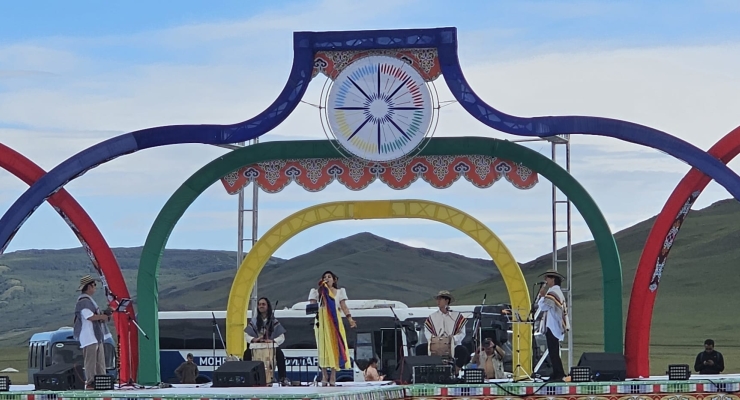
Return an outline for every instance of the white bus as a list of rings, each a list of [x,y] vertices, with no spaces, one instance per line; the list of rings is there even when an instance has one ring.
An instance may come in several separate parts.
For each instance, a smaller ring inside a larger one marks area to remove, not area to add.
[[[368,359],[374,356],[378,358],[381,370],[387,374],[395,372],[397,357],[401,355],[415,355],[417,346],[426,346],[423,332],[425,319],[438,308],[434,307],[408,307],[401,302],[385,300],[348,300],[347,305],[358,325],[358,329],[350,329],[344,319],[353,369],[338,372],[337,381],[363,381],[362,371]],[[204,381],[211,378],[213,370],[225,362],[226,356],[219,333],[225,334],[225,311],[178,311],[174,312],[159,312],[160,373],[163,382],[177,383],[174,371],[184,360],[188,353],[192,353]],[[286,359],[288,379],[292,381],[313,381],[318,373],[316,342],[313,330],[315,315],[305,315],[306,301],[296,304],[289,309],[275,310],[275,316],[286,329],[285,341],[281,346]],[[473,351],[472,341],[473,313],[476,306],[452,306],[453,310],[462,312],[469,320],[466,326],[468,333],[463,344]],[[506,326],[508,341],[502,345],[506,349],[505,369],[511,372],[511,326]],[[544,335],[536,334],[535,363],[546,349]],[[491,318],[484,315],[481,324],[484,330],[483,337],[491,336],[486,331],[491,325]],[[549,364],[545,363],[538,373],[547,376]],[[214,330],[214,315],[218,330]],[[395,315],[400,323],[395,325]]]

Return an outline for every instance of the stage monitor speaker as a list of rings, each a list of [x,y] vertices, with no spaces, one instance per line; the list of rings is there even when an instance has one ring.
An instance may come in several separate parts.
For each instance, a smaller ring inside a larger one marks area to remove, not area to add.
[[[626,362],[623,354],[617,353],[594,353],[584,352],[579,361],[578,366],[586,366],[591,367],[592,381],[624,381],[626,376]]]
[[[46,368],[39,372],[34,374],[34,384],[36,390],[64,391],[70,390],[85,390],[85,377],[82,365],[78,364],[64,363],[59,363]]]
[[[243,387],[266,386],[266,376],[264,363],[261,361],[229,361],[220,366],[213,374],[213,387]]]
[[[393,379],[401,382],[402,383],[411,383],[414,367],[419,366],[431,366],[444,365],[445,363],[442,356],[407,356],[400,361],[393,375]]]

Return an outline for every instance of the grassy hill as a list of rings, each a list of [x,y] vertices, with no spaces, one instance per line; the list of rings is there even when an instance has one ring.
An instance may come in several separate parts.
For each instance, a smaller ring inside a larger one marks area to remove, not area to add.
[[[733,200],[726,200],[690,214],[677,240],[665,269],[656,306],[652,334],[652,373],[663,373],[669,363],[691,363],[702,347],[703,340],[710,337],[717,341],[717,349],[725,355],[727,371],[740,372],[740,344],[736,341],[738,320],[735,268],[740,262],[740,204]],[[334,271],[352,299],[383,298],[400,300],[412,305],[432,304],[431,296],[442,288],[454,290],[459,303],[476,304],[486,292],[489,303],[507,301],[505,288],[490,261],[406,246],[368,233],[363,233],[333,242],[291,260],[273,259],[259,277],[259,293],[286,305],[304,300],[324,270]],[[70,304],[80,275],[91,272],[90,263],[82,249],[64,250],[32,250],[13,252],[0,257],[0,347],[23,345],[33,332],[71,324]],[[160,283],[160,309],[165,310],[223,310],[236,269],[234,252],[194,250],[166,250],[162,263]],[[574,329],[575,361],[585,351],[599,351],[603,345],[602,318],[601,269],[593,242],[584,242],[573,246]],[[646,238],[653,223],[651,218],[615,234],[623,264],[625,318],[635,269]],[[114,249],[130,289],[135,293],[135,275],[141,248]],[[538,281],[537,275],[551,266],[551,256],[547,254],[522,265],[527,282]]]
[[[740,263],[740,204],[734,200],[723,200],[701,210],[696,210],[689,214],[671,252],[663,274],[654,312],[651,342],[651,369],[653,374],[664,373],[669,363],[687,363],[693,366],[694,357],[702,350],[704,338],[713,338],[717,343],[717,349],[724,354],[728,371],[740,372],[740,344],[737,340],[738,320],[737,267]],[[603,303],[600,265],[594,242],[585,242],[573,246],[573,303],[571,309],[574,321],[574,358],[576,363],[582,351],[598,351],[603,345]],[[655,218],[651,218],[615,234],[622,262],[624,281],[623,301],[625,319],[636,266]],[[497,279],[490,279],[454,291],[463,303],[478,303],[484,293],[498,301],[506,301],[506,293],[502,282]],[[537,275],[551,267],[551,253],[522,265],[527,282],[538,281]]]
[[[454,254],[414,248],[384,239],[368,233],[362,233],[333,242],[291,260],[272,259],[260,276],[259,294],[286,305],[305,300],[309,292],[325,270],[331,270],[340,276],[340,284],[347,286],[351,298],[392,298],[412,304],[422,301],[443,287],[452,289],[471,284],[494,276],[495,270],[490,260],[473,259]],[[0,308],[4,317],[0,320],[0,346],[12,346],[24,344],[32,333],[71,324],[72,318],[70,309],[80,277],[87,273],[95,273],[82,248],[61,250],[27,250],[10,253],[0,257]],[[159,278],[160,310],[225,310],[229,292],[236,270],[236,256],[234,252],[198,250],[165,250]],[[136,274],[141,248],[116,248],[114,252],[119,261],[130,291],[136,296]],[[465,268],[467,274],[450,274],[460,267]]]
[[[80,277],[85,274],[96,274],[83,248],[59,250],[26,250],[9,253],[0,257],[0,311],[3,317],[0,321],[0,347],[25,343],[32,333],[72,325],[70,309]],[[165,250],[160,273],[160,286],[163,291],[171,291],[200,277],[221,273],[234,274],[236,270],[236,252],[196,250]],[[113,250],[118,260],[130,291],[135,295],[136,276],[141,250],[140,248],[117,248]],[[268,266],[285,261],[280,259],[273,259]],[[102,303],[104,298],[102,293],[98,297]]]

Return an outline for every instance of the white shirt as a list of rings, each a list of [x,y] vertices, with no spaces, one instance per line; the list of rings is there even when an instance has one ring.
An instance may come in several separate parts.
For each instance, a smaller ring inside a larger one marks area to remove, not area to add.
[[[465,324],[463,324],[463,328],[457,335],[453,335],[456,322],[460,313],[455,311],[450,311],[447,313],[443,313],[439,310],[438,310],[429,316],[436,332],[438,337],[453,336],[453,347],[461,344],[466,335],[464,328]],[[432,332],[428,329],[425,329],[425,336],[428,343],[432,336]]]
[[[338,310],[341,310],[340,303],[344,300],[348,299],[345,288],[340,288],[336,289],[335,300],[336,305]],[[319,301],[319,294],[317,288],[312,288],[309,294],[308,301],[312,300]]]
[[[92,310],[86,308],[81,310],[82,322],[79,338],[80,343],[80,347],[82,348],[98,343],[94,333],[93,322],[88,319],[94,315],[94,313]]]
[[[557,314],[554,309],[548,303],[544,302],[544,297],[540,297],[538,301],[538,306],[540,310],[546,312],[546,318],[545,322],[546,326],[558,340],[563,341],[565,334],[561,327],[561,323],[558,318]],[[548,288],[548,293],[550,290]]]

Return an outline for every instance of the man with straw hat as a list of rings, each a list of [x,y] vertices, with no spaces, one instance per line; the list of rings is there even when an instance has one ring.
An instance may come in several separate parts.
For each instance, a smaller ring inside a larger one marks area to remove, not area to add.
[[[554,270],[549,270],[539,276],[545,276],[545,286],[540,289],[537,304],[540,311],[544,313],[540,326],[546,337],[548,351],[553,370],[548,382],[555,382],[562,381],[566,376],[560,355],[560,347],[559,342],[563,340],[566,332],[569,330],[568,313],[564,295],[560,286],[565,277]]]
[[[449,306],[454,300],[453,294],[446,290],[441,290],[436,297],[437,305],[439,309],[430,315],[425,322],[425,336],[429,345],[428,353],[435,355],[454,355],[458,369],[468,363],[470,358],[470,352],[461,344],[466,335],[465,328],[467,320],[460,312],[452,311]],[[434,347],[436,343],[445,343],[449,341],[449,349],[436,350]],[[440,351],[443,353],[435,354]]]
[[[104,344],[105,340],[111,336],[106,323],[110,320],[111,310],[102,313],[93,298],[97,285],[96,280],[89,275],[80,278],[80,285],[77,290],[81,292],[75,307],[74,330],[74,338],[79,341],[83,352],[86,381],[86,389],[93,389],[94,376],[106,374]]]

